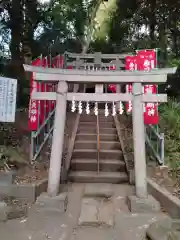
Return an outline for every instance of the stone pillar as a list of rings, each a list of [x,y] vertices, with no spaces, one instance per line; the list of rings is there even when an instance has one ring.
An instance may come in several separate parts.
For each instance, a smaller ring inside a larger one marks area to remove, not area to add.
[[[120,84],[116,84],[116,93],[121,93],[121,85]],[[119,105],[120,104],[116,103],[116,108],[117,112],[119,109]]]
[[[95,93],[103,93],[104,91],[103,86],[105,85],[101,84],[96,84],[95,87]]]
[[[79,84],[74,84],[73,88],[73,92],[77,93],[79,89]]]
[[[66,82],[60,81],[58,84],[57,96],[56,103],[56,109],[54,127],[52,145],[49,173],[48,184],[48,195],[53,197],[58,195],[59,190],[60,179],[61,171],[61,167],[63,148],[64,136],[64,132],[66,117],[66,112],[67,96],[68,86]]]
[[[116,93],[121,93],[121,86],[122,85],[118,84],[116,86]]]
[[[142,88],[142,84],[140,83],[135,83],[134,82],[132,91],[133,91],[132,111],[133,121],[133,133],[134,149],[134,153],[135,173],[135,179],[136,193],[136,197],[141,198],[147,198],[148,193],[147,192],[147,188],[146,169],[146,165],[145,146],[145,142],[144,121],[143,112],[142,93],[143,95]]]

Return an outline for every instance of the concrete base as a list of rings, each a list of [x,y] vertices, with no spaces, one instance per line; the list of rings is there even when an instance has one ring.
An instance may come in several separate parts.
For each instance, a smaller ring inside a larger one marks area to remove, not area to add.
[[[159,212],[161,208],[159,203],[155,198],[150,195],[147,196],[149,197],[142,199],[135,196],[129,196],[127,200],[128,202],[128,206],[131,212],[142,213],[148,213]]]
[[[0,172],[0,185],[9,185],[13,184],[14,179],[17,173],[16,171],[10,171],[6,172]]]
[[[7,220],[8,208],[7,204],[4,202],[0,202],[0,223],[2,221],[6,221]]]
[[[36,202],[36,207],[38,210],[39,211],[53,211],[62,213],[66,211],[67,208],[68,198],[66,193],[62,193],[59,195],[55,197],[50,197],[46,194],[48,193],[42,193],[38,198]]]
[[[9,185],[5,184],[0,184],[0,195],[9,197],[13,197],[17,199],[23,199],[33,203],[35,202],[37,197],[43,192],[46,192],[47,190],[47,186],[48,180],[46,179],[42,179],[44,180],[40,180],[38,183],[34,184],[24,184],[20,185],[14,184]]]
[[[9,220],[25,217],[27,217],[28,213],[28,206],[24,205],[26,206],[21,207],[23,206],[19,207],[21,206],[12,206],[8,207],[8,211],[7,218]]]

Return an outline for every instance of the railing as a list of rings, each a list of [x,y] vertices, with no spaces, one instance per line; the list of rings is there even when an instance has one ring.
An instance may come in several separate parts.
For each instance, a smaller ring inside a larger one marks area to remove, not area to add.
[[[99,117],[97,113],[97,171],[99,175],[99,163],[100,155],[99,157],[100,153],[100,138],[99,123]]]
[[[159,133],[158,127],[155,127],[151,125],[148,125],[146,126],[145,127],[146,145],[154,156],[156,160],[157,160],[159,164],[164,165],[164,133]]]
[[[31,145],[30,158],[31,162],[34,162],[37,158],[40,152],[45,144],[52,133],[54,128],[54,123],[55,109],[52,109],[54,110],[50,112],[49,115],[40,126],[37,130],[38,131],[33,131],[31,134]]]

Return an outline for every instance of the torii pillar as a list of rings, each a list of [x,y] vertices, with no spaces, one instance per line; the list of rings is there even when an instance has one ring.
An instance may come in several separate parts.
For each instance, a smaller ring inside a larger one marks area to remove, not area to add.
[[[48,195],[52,197],[53,197],[57,196],[59,192],[60,178],[61,174],[62,156],[63,151],[64,133],[66,117],[67,94],[68,89],[68,85],[66,82],[60,81],[58,84],[58,88],[56,98],[56,108],[54,126],[53,136],[52,143],[51,159],[50,164],[48,182]]]

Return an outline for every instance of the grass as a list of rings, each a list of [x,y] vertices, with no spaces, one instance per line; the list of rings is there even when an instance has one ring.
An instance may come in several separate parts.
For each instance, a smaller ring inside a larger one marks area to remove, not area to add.
[[[169,99],[167,103],[162,104],[159,108],[160,118],[160,123],[159,123],[161,131],[165,133],[165,161],[167,165],[175,171],[180,168],[180,102],[176,99]]]

